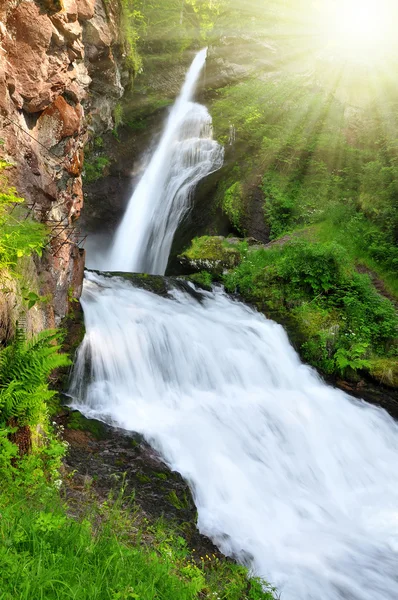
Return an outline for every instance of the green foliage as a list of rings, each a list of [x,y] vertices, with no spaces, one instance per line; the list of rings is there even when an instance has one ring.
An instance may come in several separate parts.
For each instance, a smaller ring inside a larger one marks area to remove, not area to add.
[[[15,418],[19,426],[26,425],[35,425],[39,423],[41,417],[46,411],[46,403],[55,395],[55,391],[49,390],[47,380],[53,370],[70,364],[68,357],[59,353],[60,346],[55,344],[59,334],[55,331],[44,331],[32,340],[26,340],[24,335],[19,329],[12,343],[0,351],[0,423],[6,423]]]
[[[378,294],[367,275],[357,273],[344,248],[336,243],[314,243],[299,238],[285,244],[268,249],[244,252],[241,264],[223,278],[228,291],[238,290],[244,298],[256,304],[276,319],[288,324],[290,330],[300,342],[304,358],[311,364],[327,373],[334,373],[360,369],[367,370],[371,368],[371,361],[377,357],[397,357],[398,317],[392,302]]]
[[[377,381],[381,382],[386,385],[394,387],[398,387],[398,360],[394,357],[392,358],[377,358],[370,361],[369,369],[370,373]]]
[[[243,195],[242,187],[240,182],[236,182],[225,191],[222,203],[222,208],[224,212],[228,217],[232,225],[237,231],[242,232],[242,220],[244,212]]]
[[[364,165],[361,175],[361,187],[359,201],[364,213],[370,217],[370,219],[391,233],[394,238],[398,240],[398,166],[387,166],[380,156],[379,160],[371,161]]]
[[[198,285],[207,289],[211,289],[212,285],[212,281],[213,279],[211,274],[207,271],[201,271],[199,272],[189,276],[189,280]]]
[[[0,572],[1,600],[15,600],[27,598],[45,598],[51,600],[79,598],[79,600],[124,600],[128,599],[151,600],[157,597],[166,600],[194,600],[219,598],[225,600],[271,600],[275,598],[273,589],[263,581],[249,578],[247,569],[215,555],[196,556],[172,525],[161,520],[153,523],[136,519],[134,509],[122,495],[114,501],[110,500],[95,507],[88,507],[78,521],[68,515],[55,489],[43,486],[27,499],[21,490],[8,482],[7,490],[3,481],[0,485],[0,540],[0,554],[2,565]]]
[[[96,156],[88,152],[85,158],[84,167],[83,178],[86,183],[93,183],[99,179],[105,176],[107,169],[111,162],[108,157],[102,156]]]
[[[266,221],[269,225],[270,229],[270,235],[271,239],[277,238],[288,232],[292,225],[295,203],[292,190],[284,190],[279,186],[275,184],[275,174],[269,173],[264,177],[263,184],[263,190],[265,199],[264,206],[264,212]]]
[[[5,162],[0,160],[0,272],[7,270],[15,275],[15,268],[19,259],[34,253],[41,255],[43,249],[47,240],[47,233],[45,227],[41,224],[26,217],[26,210],[23,205],[24,200],[16,195],[16,190],[8,185],[6,176],[3,172],[9,165]]]
[[[144,17],[140,10],[137,10],[136,2],[132,0],[121,0],[120,4],[121,8],[121,25],[120,30],[124,44],[126,53],[125,59],[125,63],[128,69],[134,74],[138,73],[142,67],[142,61],[138,51],[137,44],[140,37],[139,29],[142,25]]]
[[[141,45],[144,44],[149,53],[155,49],[158,55],[173,53],[180,54],[198,40],[198,32],[203,41],[208,39],[214,28],[218,17],[223,7],[227,5],[228,0],[152,0],[148,2],[144,0],[127,0],[132,4],[142,17],[138,25],[138,33]]]
[[[334,240],[344,248],[352,260],[363,263],[380,275],[391,288],[392,293],[398,294],[398,283],[396,277],[398,265],[398,248],[391,237],[378,226],[367,219],[365,215],[359,211],[354,202],[345,202],[331,207],[327,212],[324,219],[317,228],[316,235],[321,242],[327,242]]]
[[[114,120],[114,127],[113,131],[116,136],[120,125],[121,127],[124,123],[123,119],[124,113],[123,104],[119,102],[115,107],[114,110],[113,114]]]
[[[98,136],[93,139],[93,147],[100,150],[103,149],[104,145],[104,140],[102,136]]]

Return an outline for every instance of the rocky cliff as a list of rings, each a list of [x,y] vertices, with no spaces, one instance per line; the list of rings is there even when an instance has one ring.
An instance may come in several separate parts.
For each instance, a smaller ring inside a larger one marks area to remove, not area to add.
[[[2,157],[14,166],[8,170],[10,181],[26,200],[31,215],[47,224],[50,232],[50,241],[41,259],[31,266],[38,291],[43,295],[51,296],[52,300],[37,310],[35,329],[57,325],[67,312],[69,299],[80,296],[85,256],[77,223],[83,204],[82,173],[84,156],[83,149],[89,135],[96,135],[112,127],[112,115],[114,107],[122,95],[130,73],[123,71],[124,47],[120,32],[120,0],[0,0],[0,131]]]

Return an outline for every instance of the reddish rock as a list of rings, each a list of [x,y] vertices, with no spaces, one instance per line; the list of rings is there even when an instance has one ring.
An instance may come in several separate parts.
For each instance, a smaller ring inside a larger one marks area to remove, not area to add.
[[[112,44],[114,38],[108,23],[104,17],[100,14],[96,14],[95,17],[90,20],[86,23],[85,32],[85,42],[92,45],[99,47],[105,47],[109,48]]]
[[[23,108],[29,112],[45,106],[51,102],[51,86],[47,83],[49,76],[47,53],[52,37],[52,25],[46,14],[41,14],[39,7],[35,3],[24,1],[10,14],[8,26],[14,34],[4,40],[4,47],[7,53],[8,69],[15,79],[16,98],[22,97],[24,104]]]
[[[91,19],[94,16],[96,0],[76,0],[77,4],[78,16],[79,20],[83,21]]]
[[[78,12],[76,0],[62,0],[64,12],[65,12],[67,16],[69,21],[75,21],[77,20]]]
[[[71,43],[68,49],[68,55],[71,62],[73,62],[76,60],[82,60],[84,57],[84,47],[81,41],[79,40],[75,40],[75,41]]]
[[[77,149],[73,154],[71,158],[67,161],[65,165],[67,170],[69,174],[76,177],[80,175],[82,171],[83,167],[84,157],[84,153],[82,149]]]
[[[47,147],[52,147],[59,143],[63,138],[71,136],[79,131],[81,122],[81,113],[79,109],[68,104],[62,96],[58,96],[54,102],[43,112],[38,121],[37,126],[39,141]]]
[[[73,182],[72,189],[72,205],[69,214],[69,218],[73,221],[79,218],[82,210],[84,201],[83,197],[82,182],[81,177],[77,177]]]
[[[69,22],[65,14],[57,13],[51,17],[51,20],[54,25],[63,35],[68,41],[72,42],[79,39],[82,34],[82,28],[79,21]]]
[[[8,89],[5,70],[4,66],[3,57],[0,51],[0,114],[6,115],[8,112]]]
[[[0,129],[4,144],[1,149],[15,162],[15,168],[9,170],[10,184],[16,186],[20,195],[28,200],[36,217],[46,223],[53,234],[50,244],[32,268],[36,269],[42,295],[51,294],[53,301],[39,309],[43,320],[35,324],[36,329],[57,326],[68,309],[68,296],[72,285],[75,297],[79,295],[83,276],[84,256],[76,245],[77,237],[73,224],[79,215],[83,204],[81,174],[83,159],[83,149],[87,136],[82,103],[88,99],[88,92],[92,79],[91,74],[97,78],[97,96],[91,96],[85,105],[91,113],[96,110],[98,102],[106,107],[110,116],[117,97],[121,95],[118,76],[119,67],[108,45],[117,46],[120,42],[116,25],[119,21],[118,2],[99,0],[0,0]],[[112,126],[111,119],[97,118],[97,133]],[[93,66],[90,53],[100,59]],[[100,43],[98,49],[91,43],[96,40]],[[116,75],[112,78],[108,75],[111,70]]]
[[[63,35],[55,26],[56,25],[52,24],[52,41],[57,47],[62,48],[66,43],[65,37]]]

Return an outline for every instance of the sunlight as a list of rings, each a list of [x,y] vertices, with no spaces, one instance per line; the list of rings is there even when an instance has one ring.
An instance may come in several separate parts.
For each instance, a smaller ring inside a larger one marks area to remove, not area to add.
[[[391,47],[394,43],[394,16],[396,9],[394,0],[323,0],[326,5],[322,16],[324,33],[329,47],[349,60],[353,59],[360,61],[367,62],[385,55],[389,53]]]

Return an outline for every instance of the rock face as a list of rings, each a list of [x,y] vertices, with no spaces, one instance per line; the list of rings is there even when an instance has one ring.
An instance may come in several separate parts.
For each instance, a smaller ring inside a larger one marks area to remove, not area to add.
[[[120,9],[119,0],[26,0],[11,2],[0,0],[0,132],[2,157],[15,165],[10,171],[10,181],[26,200],[33,215],[48,225],[51,233],[51,241],[41,260],[36,261],[37,278],[41,295],[51,294],[53,299],[44,309],[44,326],[57,326],[68,310],[68,299],[80,296],[84,265],[84,251],[80,247],[81,237],[75,223],[83,206],[83,198],[81,174],[83,167],[83,149],[86,142],[89,128],[95,133],[101,133],[113,126],[112,110],[124,91],[127,75],[121,76],[124,52],[119,32]]]

